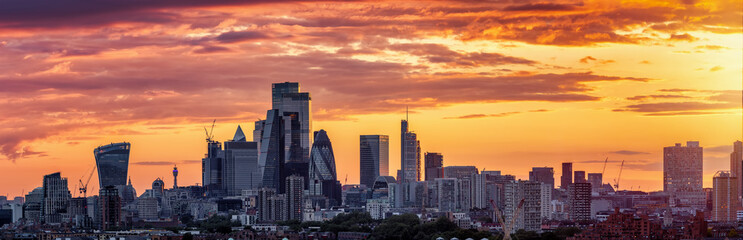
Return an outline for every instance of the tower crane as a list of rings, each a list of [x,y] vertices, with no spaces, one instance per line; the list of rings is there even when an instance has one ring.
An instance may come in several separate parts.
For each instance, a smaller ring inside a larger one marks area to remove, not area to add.
[[[624,160],[623,160],[620,166],[620,169],[619,174],[617,178],[617,179],[614,180],[614,186],[615,190],[619,190],[619,183],[621,176],[623,168],[624,162]]]
[[[511,240],[511,233],[512,233],[515,222],[519,215],[520,211],[523,207],[524,201],[523,197],[519,203],[517,208],[514,213],[514,215],[508,225],[507,226],[504,220],[505,215],[504,217],[499,209],[495,204],[493,200],[489,201],[494,210],[495,214],[497,215],[496,217],[501,225],[503,230],[504,235],[502,239],[503,240]]]
[[[602,177],[604,176],[608,160],[608,157],[606,157],[603,168],[602,173]]]
[[[87,196],[86,194],[87,192],[87,188],[88,184],[91,179],[93,174],[98,166],[95,166],[95,164],[89,175],[89,176],[84,184],[82,181],[82,177],[79,181],[78,185],[80,186],[79,191],[79,192],[83,194],[84,198],[88,197]]]
[[[210,130],[206,130],[208,129],[205,127],[204,128],[206,135],[206,141],[208,142],[212,142],[213,140],[213,130],[215,125],[216,119],[214,119]]]

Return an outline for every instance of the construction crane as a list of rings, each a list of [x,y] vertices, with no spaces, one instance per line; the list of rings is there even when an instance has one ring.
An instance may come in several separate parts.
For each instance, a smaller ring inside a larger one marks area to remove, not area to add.
[[[78,185],[80,186],[79,191],[79,192],[83,194],[84,198],[88,197],[87,196],[86,194],[87,192],[87,188],[88,184],[91,179],[93,174],[95,171],[97,167],[97,166],[94,165],[85,183],[82,182],[82,176],[81,179],[79,181]]]
[[[495,204],[493,200],[490,200],[490,203],[496,215],[496,217],[501,225],[503,230],[504,235],[502,239],[503,240],[511,240],[511,236],[510,236],[513,231],[513,229],[515,222],[519,215],[520,211],[523,207],[524,201],[523,197],[519,203],[517,208],[509,224],[507,226],[504,220],[505,216],[501,213],[499,209]]]
[[[608,157],[606,157],[603,167],[602,173],[602,177],[604,176],[606,168],[608,161]]]
[[[206,130],[208,129],[205,127],[204,128],[206,135],[206,141],[208,142],[212,142],[213,140],[213,131],[216,121],[216,119],[214,119],[210,130]]]
[[[624,160],[623,160],[620,166],[620,169],[617,179],[614,180],[614,187],[617,192],[619,189],[619,182],[621,177],[622,171],[623,170]]]

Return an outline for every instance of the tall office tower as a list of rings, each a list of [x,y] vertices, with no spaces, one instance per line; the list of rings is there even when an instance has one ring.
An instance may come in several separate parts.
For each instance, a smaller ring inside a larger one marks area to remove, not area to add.
[[[272,83],[272,109],[276,109],[279,110],[279,115],[284,117],[287,112],[296,113],[298,121],[300,125],[300,130],[298,142],[295,143],[300,146],[299,159],[305,162],[309,161],[310,149],[312,141],[312,135],[311,98],[309,93],[305,92],[304,93],[300,92],[300,87],[299,83],[293,82],[286,82],[282,83]],[[290,126],[286,125],[284,126],[288,128]]]
[[[401,167],[398,178],[398,181],[403,182],[409,182],[420,181],[420,163],[421,157],[420,148],[420,144],[415,133],[409,131],[408,126],[408,120],[401,120]]]
[[[272,83],[272,109],[279,109],[282,103],[282,99],[285,93],[300,93],[300,87],[299,83],[295,82],[285,82],[283,83]]]
[[[173,189],[177,189],[178,187],[177,181],[178,171],[177,166],[174,166],[173,171],[174,182]]]
[[[284,147],[283,122],[278,110],[272,109],[274,110],[268,110],[262,133],[260,156],[259,162],[259,166],[262,171],[262,187],[272,188],[280,191],[281,185],[280,177],[284,166]]]
[[[699,142],[693,141],[689,141],[685,147],[678,143],[674,146],[664,148],[664,159],[663,163],[664,169],[664,183],[663,188],[666,193],[670,195],[669,204],[672,206],[690,206],[700,210],[704,209],[705,201],[705,197],[702,184],[703,176],[703,148],[699,146]]]
[[[98,147],[94,150],[94,154],[97,166],[100,186],[100,190],[107,186],[126,185],[130,149],[131,143],[123,142],[121,143],[112,143],[108,145]]]
[[[256,200],[256,203],[258,211],[258,221],[273,221],[273,213],[271,212],[272,208],[270,199],[276,195],[275,189],[267,188],[260,188],[258,191],[258,196]]]
[[[59,172],[43,176],[43,205],[41,211],[45,223],[62,223],[62,214],[67,214],[67,209],[71,196],[70,191],[69,193],[67,178],[62,178]]]
[[[474,166],[445,166],[443,172],[444,178],[456,178],[458,179],[470,177],[473,174],[478,174],[478,169]]]
[[[121,221],[121,199],[118,194],[118,189],[110,185],[100,189],[99,195],[101,206],[101,227],[103,231],[110,230],[115,230],[122,226]]]
[[[341,183],[337,180],[337,174],[334,154],[331,142],[325,130],[321,130],[314,133],[314,137],[315,141],[312,147],[309,168],[309,195],[321,195],[327,198],[330,206],[336,206],[342,203]]]
[[[425,170],[425,181],[432,181],[437,178],[441,178],[444,177],[443,172],[443,155],[440,153],[430,152],[426,152],[424,156]]]
[[[207,152],[202,160],[202,184],[208,196],[214,196],[223,194],[222,187],[224,183],[223,178],[223,166],[224,152],[222,149],[222,144],[218,141],[213,140],[211,137],[207,137]]]
[[[471,180],[471,197],[472,195],[471,203],[471,207],[476,208],[483,209],[490,208],[490,204],[488,200],[488,187],[487,174],[472,174],[470,178]],[[493,191],[492,194],[496,194]]]
[[[518,208],[521,204],[521,211],[514,221],[514,226],[513,230],[523,229],[527,231],[532,231],[541,232],[541,225],[543,212],[543,208],[548,208],[550,203],[544,203],[543,199],[549,198],[550,191],[547,184],[533,181],[517,181],[505,183],[505,200],[504,213],[505,219],[513,219]]]
[[[459,190],[456,178],[439,178],[435,180],[437,188],[437,193],[438,207],[439,211],[444,212],[453,212],[457,211],[458,207],[458,200]]]
[[[265,124],[265,120],[259,120],[255,121],[255,126],[254,128],[252,141],[256,142],[259,150],[258,155],[260,160],[260,151],[261,147],[260,145],[262,137],[263,129],[263,128]]]
[[[587,180],[592,186],[592,191],[596,192],[600,192],[600,188],[601,189],[603,184],[602,173],[588,173],[587,176]]]
[[[584,171],[574,171],[574,183],[583,183],[587,182],[586,177],[586,172]]]
[[[738,197],[740,200],[743,196],[743,176],[740,175],[743,173],[743,142],[739,141],[735,141],[733,145],[733,151],[730,155],[730,174],[738,179]]]
[[[738,189],[738,184],[737,177],[733,176],[730,172],[724,171],[718,171],[713,178],[713,200],[712,221],[721,222],[737,222],[736,212],[741,209],[737,191]]]
[[[377,177],[389,175],[389,136],[385,135],[360,135],[360,184],[363,184],[370,188],[373,187],[373,184]]]
[[[553,168],[549,167],[533,167],[531,172],[530,170],[529,175],[529,180],[531,181],[535,181],[547,184],[553,188],[554,188],[554,172]]]
[[[282,116],[289,116],[290,114],[296,117],[296,124],[294,125],[285,124],[284,127],[286,132],[292,131],[292,132],[296,131],[296,137],[292,138],[291,144],[297,144],[297,156],[291,155],[286,156],[287,159],[293,159],[290,157],[296,157],[296,159],[304,162],[308,162],[310,153],[311,144],[313,141],[312,131],[311,100],[310,93],[284,93],[283,96],[281,105],[279,109]]]
[[[256,142],[247,142],[244,133],[239,125],[232,140],[224,142],[224,156],[222,166],[223,166],[222,173],[223,189],[227,195],[233,196],[241,194],[243,190],[259,188],[263,180],[260,174],[258,160],[258,146]]]
[[[583,221],[591,219],[591,184],[586,182],[577,182],[570,185],[568,189],[569,215],[570,219],[574,221]]]
[[[293,175],[286,178],[286,182],[287,212],[288,210],[287,217],[290,220],[297,220],[302,221],[303,213],[303,195],[305,183],[304,182],[304,177],[296,175]]]
[[[561,183],[560,188],[563,189],[567,189],[569,185],[573,183],[572,176],[573,178],[572,162],[564,162],[566,163],[562,163],[562,170]]]

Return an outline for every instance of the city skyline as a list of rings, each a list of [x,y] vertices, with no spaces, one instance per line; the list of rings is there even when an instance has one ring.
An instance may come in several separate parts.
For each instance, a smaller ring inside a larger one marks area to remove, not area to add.
[[[332,138],[338,180],[343,184],[359,183],[359,135],[388,135],[389,139],[389,176],[395,176],[400,162],[400,122],[409,106],[411,128],[420,141],[421,153],[436,152],[445,155],[444,166],[473,166],[526,179],[532,167],[551,167],[559,174],[561,162],[573,162],[573,170],[601,174],[605,157],[610,158],[602,182],[609,183],[618,176],[620,162],[625,161],[621,189],[661,190],[663,186],[663,148],[694,140],[704,147],[703,187],[710,188],[715,171],[729,170],[733,142],[741,139],[741,28],[738,3],[717,1],[689,3],[682,1],[620,3],[593,1],[577,4],[559,1],[551,5],[527,3],[465,3],[452,1],[431,3],[407,2],[398,4],[362,2],[327,5],[312,2],[255,4],[230,2],[195,4],[168,2],[166,6],[146,5],[115,10],[102,6],[78,9],[76,4],[49,10],[59,14],[46,18],[44,9],[23,8],[23,2],[10,3],[21,7],[0,10],[0,95],[0,115],[0,181],[13,184],[0,184],[0,195],[21,196],[40,186],[43,176],[57,172],[70,181],[71,195],[76,196],[75,182],[86,177],[96,162],[89,150],[112,142],[131,142],[128,173],[135,188],[141,192],[158,178],[173,186],[172,168],[178,165],[178,186],[187,186],[202,182],[201,163],[206,147],[203,130],[215,119],[214,138],[221,142],[232,138],[238,125],[246,130],[278,103],[270,83],[301,82],[301,91],[312,93],[312,117],[303,122],[302,131],[325,129]],[[302,158],[308,158],[312,132],[304,132],[310,139],[302,139]],[[97,176],[90,183],[89,196],[100,192]],[[144,21],[123,16],[140,15]],[[424,173],[422,162],[417,171]]]

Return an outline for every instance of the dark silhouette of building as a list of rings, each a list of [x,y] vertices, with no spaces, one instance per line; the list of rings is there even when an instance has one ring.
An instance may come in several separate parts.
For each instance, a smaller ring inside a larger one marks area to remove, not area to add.
[[[315,141],[312,145],[309,168],[309,195],[321,195],[327,198],[330,206],[336,206],[342,203],[341,189],[340,182],[337,181],[337,172],[332,144],[327,134],[323,129],[314,133],[314,137]]]
[[[550,185],[551,188],[554,188],[554,172],[553,168],[549,167],[533,167],[531,172],[530,170],[529,175],[529,180],[531,181],[535,181],[543,183]]]
[[[586,172],[584,171],[574,171],[574,183],[583,183],[587,182],[586,177]]]
[[[99,184],[100,190],[107,186],[113,186],[126,185],[127,179],[129,157],[131,144],[126,142],[122,142],[120,143],[112,143],[108,145],[100,146],[94,150],[94,154],[98,170]]]
[[[564,162],[566,163],[562,163],[562,170],[561,183],[560,188],[563,189],[568,189],[568,188],[573,182],[572,177],[573,179],[573,173],[572,162]]]
[[[43,179],[43,202],[41,212],[41,214],[45,223],[62,223],[62,215],[66,215],[71,195],[68,188],[67,178],[62,178],[60,172],[49,174],[50,175],[45,175]]]
[[[438,178],[444,178],[443,159],[443,155],[440,153],[430,152],[426,152],[424,156],[425,170],[425,181],[432,181]]]
[[[107,186],[100,190],[99,194],[101,206],[101,226],[102,230],[113,230],[118,229],[122,227],[121,216],[121,199],[118,194],[118,190],[112,186]]]
[[[385,135],[360,135],[360,184],[364,184],[368,187],[372,187],[377,177],[381,176],[385,176],[389,174],[389,136]]]

